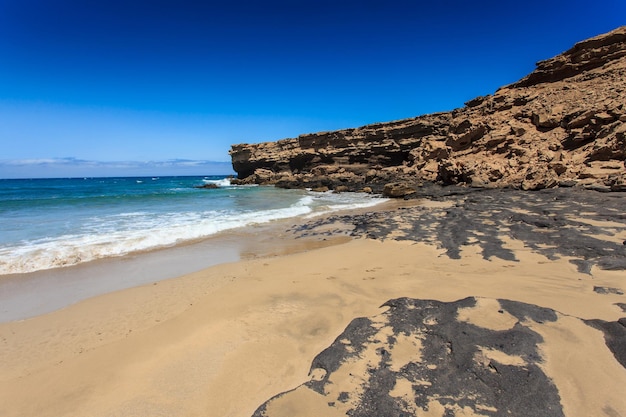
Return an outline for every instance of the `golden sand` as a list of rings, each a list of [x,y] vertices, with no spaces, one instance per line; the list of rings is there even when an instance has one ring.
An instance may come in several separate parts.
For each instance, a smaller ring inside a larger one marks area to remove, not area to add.
[[[359,239],[340,244],[297,253],[265,257],[216,266],[194,274],[92,298],[52,313],[21,321],[0,324],[0,416],[48,416],[250,416],[260,404],[278,394],[295,388],[316,375],[308,376],[312,359],[335,339],[354,318],[379,314],[384,301],[399,297],[453,301],[470,296],[483,297],[474,311],[464,311],[460,318],[488,328],[502,329],[512,325],[510,316],[492,314],[497,308],[492,299],[509,299],[551,308],[565,318],[552,327],[537,329],[545,339],[545,372],[557,386],[567,416],[609,415],[626,417],[626,371],[609,352],[599,331],[566,318],[596,318],[613,321],[625,314],[614,303],[626,301],[623,295],[594,293],[593,286],[608,286],[626,291],[623,271],[592,270],[592,275],[581,274],[565,259],[551,261],[524,248],[521,242],[507,242],[520,261],[484,260],[471,246],[464,250],[460,260],[451,260],[434,247],[416,243]],[[302,390],[298,404],[287,403],[274,415],[307,415],[343,415],[340,409],[302,408],[307,404],[317,404],[314,392]],[[406,387],[399,383],[392,395],[407,396]],[[411,353],[398,351],[396,357],[411,360]],[[357,379],[365,376],[356,371],[344,377]],[[428,415],[437,415],[434,404]],[[486,359],[496,353],[484,351]],[[508,361],[522,360],[511,356]]]

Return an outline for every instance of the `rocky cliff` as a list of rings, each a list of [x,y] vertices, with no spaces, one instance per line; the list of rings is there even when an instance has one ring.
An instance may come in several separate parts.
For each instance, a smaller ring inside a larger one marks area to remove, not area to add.
[[[578,186],[605,191],[626,191],[626,25],[613,31],[581,42],[556,57],[537,63],[536,70],[516,83],[500,88],[495,94],[472,99],[462,108],[448,112],[330,132],[314,133],[268,143],[233,145],[230,154],[240,183],[274,184],[285,187],[316,187],[344,190],[384,190],[387,195],[400,196],[409,194],[422,182],[438,182],[445,185],[458,184],[476,187],[508,187],[534,190],[559,186]]]

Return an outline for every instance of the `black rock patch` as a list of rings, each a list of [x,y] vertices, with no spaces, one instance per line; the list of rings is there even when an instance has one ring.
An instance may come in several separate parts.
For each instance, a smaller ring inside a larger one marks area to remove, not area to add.
[[[611,351],[619,363],[626,369],[626,317],[614,322],[609,322],[597,319],[584,321],[589,325],[603,332],[607,346]]]
[[[593,291],[599,294],[613,294],[622,295],[625,293],[619,289],[611,287],[594,286]]]
[[[381,211],[355,215],[337,215],[294,227],[292,231],[298,236],[314,236],[326,226],[336,223],[351,225],[351,231],[344,232],[356,237],[364,237],[382,240],[386,239],[409,240],[431,244],[443,249],[450,258],[459,259],[464,246],[477,245],[485,259],[493,257],[511,261],[516,261],[513,251],[507,248],[504,238],[520,241],[527,247],[553,260],[562,257],[570,257],[580,272],[589,273],[594,266],[607,270],[626,270],[626,246],[620,242],[601,238],[626,232],[626,192],[604,193],[574,188],[564,189],[550,189],[532,192],[507,189],[476,189],[457,187],[438,187],[430,185],[417,190],[416,197],[448,203],[447,208],[431,208],[418,206],[398,209],[394,211]],[[602,222],[607,222],[607,226],[602,226]]]
[[[541,361],[538,346],[542,341],[542,337],[525,324],[531,320],[541,322],[558,320],[555,311],[514,301],[500,300],[498,313],[510,315],[512,322],[509,328],[493,330],[458,319],[461,309],[473,309],[478,301],[472,297],[455,302],[444,302],[403,298],[391,300],[384,304],[389,309],[378,317],[355,319],[336,340],[313,360],[311,372],[321,369],[323,377],[306,383],[297,389],[308,389],[320,395],[328,406],[339,407],[352,417],[410,416],[433,407],[446,416],[453,416],[463,410],[487,416],[564,416],[559,395],[555,386],[538,365]],[[256,410],[254,417],[271,416],[268,412],[271,402],[291,394],[288,392],[275,397]],[[352,376],[352,368],[361,370],[361,374],[355,373],[356,381],[338,387],[341,378],[335,379],[337,374]],[[405,388],[403,392],[395,392],[401,386]]]

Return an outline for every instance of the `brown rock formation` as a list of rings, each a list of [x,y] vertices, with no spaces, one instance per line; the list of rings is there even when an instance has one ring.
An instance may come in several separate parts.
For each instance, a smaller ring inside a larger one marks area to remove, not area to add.
[[[275,142],[233,145],[230,152],[234,169],[243,183],[275,184],[286,187],[297,186],[334,188],[341,184],[353,190],[360,190],[367,186],[380,192],[387,183],[400,183],[410,187],[425,181],[481,187],[510,187],[528,190],[577,185],[604,191],[626,191],[626,25],[606,34],[580,42],[569,50],[551,59],[539,62],[535,71],[516,83],[500,88],[495,94],[477,98],[465,103],[465,107],[448,112],[336,131],[308,134]],[[396,184],[388,189],[399,190],[403,186]],[[406,189],[396,195],[407,195]]]

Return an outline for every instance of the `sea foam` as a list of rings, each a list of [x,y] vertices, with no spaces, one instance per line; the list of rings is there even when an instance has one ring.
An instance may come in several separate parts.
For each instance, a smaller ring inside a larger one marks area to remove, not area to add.
[[[197,178],[198,182],[215,183],[219,188],[206,190],[194,188],[193,179],[159,178],[138,179],[118,179],[66,180],[53,183],[50,191],[43,191],[42,183],[35,181],[31,187],[36,187],[23,202],[0,205],[0,275],[30,272],[74,265],[90,261],[168,247],[205,238],[227,230],[300,216],[314,216],[339,210],[372,206],[385,200],[363,194],[343,193],[315,193],[302,190],[282,190],[271,187],[232,186],[228,178]]]

